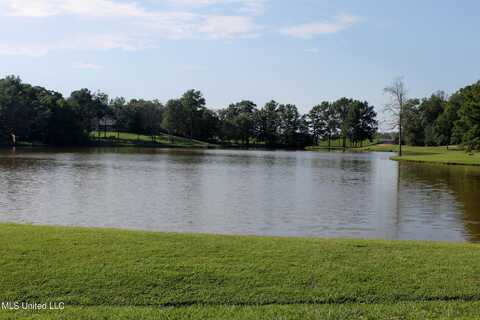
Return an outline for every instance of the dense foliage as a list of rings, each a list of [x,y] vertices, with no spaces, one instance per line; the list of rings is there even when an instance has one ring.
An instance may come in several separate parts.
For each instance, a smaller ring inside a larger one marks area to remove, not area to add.
[[[170,100],[165,105],[156,100],[149,101],[140,99],[127,101],[123,98],[110,99],[107,95],[101,92],[92,93],[89,89],[82,89],[71,93],[70,97],[65,98],[59,93],[24,83],[17,77],[11,76],[0,80],[0,141],[7,143],[13,133],[20,141],[35,142],[53,145],[78,145],[88,143],[92,132],[104,132],[104,138],[110,131],[135,133],[153,136],[162,133],[195,139],[220,143],[249,145],[253,143],[263,145],[298,148],[313,144],[321,139],[328,139],[338,137],[358,143],[366,139],[372,139],[377,129],[376,114],[373,107],[366,102],[343,98],[335,102],[324,102],[314,107],[307,115],[301,115],[295,105],[269,101],[262,109],[250,101],[240,101],[220,110],[214,111],[206,107],[206,101],[201,92],[196,90],[189,90],[179,98]]]
[[[404,111],[404,132],[403,139],[406,144],[418,146],[436,146],[454,144],[462,144],[471,149],[480,148],[480,80],[479,82],[461,89],[448,98],[444,92],[438,92],[429,97],[421,100],[417,99],[411,99],[406,103],[406,107]]]
[[[18,77],[10,76],[0,80],[0,144],[8,144],[13,133],[19,141],[34,142],[52,145],[79,145],[88,143],[92,132],[120,131],[154,136],[161,133],[218,143],[247,145],[252,144],[295,148],[316,144],[321,140],[341,139],[345,148],[347,139],[352,145],[360,145],[363,141],[373,139],[377,131],[376,112],[367,102],[344,98],[331,102],[324,101],[313,107],[306,115],[301,115],[294,104],[281,104],[272,100],[260,108],[253,102],[244,100],[215,111],[207,108],[205,99],[200,91],[189,90],[179,98],[170,100],[165,105],[157,100],[134,99],[127,101],[123,98],[110,99],[106,94],[83,89],[72,92],[68,98],[64,98],[61,94],[44,88],[23,83]],[[436,146],[454,144],[462,144],[471,149],[480,147],[480,81],[458,91],[449,97],[444,92],[438,92],[427,98],[419,99],[410,99],[405,103],[402,120],[404,131],[402,137],[406,144],[418,146]]]

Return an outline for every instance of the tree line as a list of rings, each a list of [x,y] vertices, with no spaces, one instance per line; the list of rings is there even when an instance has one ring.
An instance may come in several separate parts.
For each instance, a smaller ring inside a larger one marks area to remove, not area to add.
[[[437,146],[462,145],[470,149],[480,149],[480,81],[462,88],[450,96],[442,91],[438,91],[430,96],[421,99],[415,98],[407,98],[407,92],[403,80],[398,79],[384,90],[392,97],[392,103],[385,108],[393,116],[395,128],[399,129],[402,142],[408,145],[421,146]]]
[[[0,80],[0,141],[7,142],[10,136],[15,135],[18,140],[53,145],[84,145],[90,143],[93,131],[106,131],[127,132],[154,136],[162,133],[222,144],[236,144],[245,145],[258,144],[274,147],[302,148],[306,146],[316,144],[321,140],[330,140],[341,137],[345,147],[347,139],[354,144],[359,144],[366,139],[373,139],[377,131],[378,124],[373,106],[366,102],[345,98],[332,102],[323,102],[315,106],[306,114],[302,115],[294,104],[281,104],[272,100],[260,108],[255,103],[246,100],[231,104],[223,109],[215,110],[207,108],[205,99],[200,91],[191,89],[178,98],[169,100],[164,104],[157,100],[132,99],[128,101],[121,97],[111,99],[104,93],[81,89],[73,92],[66,98],[59,93],[41,87],[23,83],[19,77],[9,76]]]

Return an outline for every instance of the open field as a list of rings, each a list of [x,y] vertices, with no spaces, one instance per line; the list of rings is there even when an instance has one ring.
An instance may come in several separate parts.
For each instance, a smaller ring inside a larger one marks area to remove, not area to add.
[[[122,143],[156,143],[169,146],[196,147],[205,147],[212,146],[211,144],[197,140],[191,139],[175,136],[171,136],[162,133],[155,136],[153,141],[152,136],[146,135],[137,134],[133,133],[121,132],[117,134],[117,132],[107,132],[106,137],[104,132],[98,132],[96,131],[91,133],[92,138]]]
[[[132,319],[204,319],[213,318],[252,319],[291,319],[390,318],[394,319],[440,317],[454,319],[480,316],[480,247],[476,245],[403,241],[329,240],[309,238],[273,238],[160,233],[98,229],[29,226],[23,225],[0,225],[0,262],[2,273],[0,280],[0,301],[65,302],[65,311],[0,311],[0,318],[13,319]]]

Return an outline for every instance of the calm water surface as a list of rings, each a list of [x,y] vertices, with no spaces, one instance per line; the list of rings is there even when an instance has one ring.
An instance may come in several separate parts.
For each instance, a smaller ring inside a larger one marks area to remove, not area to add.
[[[140,149],[113,148],[63,151],[53,150],[0,150],[0,221],[25,223],[128,228],[167,231],[265,235],[413,239],[480,242],[480,169],[473,167],[403,164],[390,161],[388,153],[371,153],[367,154],[267,151]]]

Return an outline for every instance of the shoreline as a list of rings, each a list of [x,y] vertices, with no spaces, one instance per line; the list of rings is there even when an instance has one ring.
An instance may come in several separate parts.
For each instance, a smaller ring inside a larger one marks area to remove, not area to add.
[[[441,245],[444,244],[461,245],[463,244],[480,246],[480,242],[474,242],[466,239],[460,240],[438,240],[406,239],[392,239],[376,237],[360,237],[336,236],[294,235],[277,235],[267,234],[263,235],[252,233],[230,233],[199,231],[173,231],[137,228],[135,227],[91,226],[52,224],[39,224],[27,222],[8,222],[4,221],[0,223],[0,229],[3,227],[22,227],[43,228],[73,230],[77,229],[92,232],[117,232],[155,234],[177,236],[198,236],[226,238],[235,238],[275,240],[306,240],[329,241],[346,241],[375,242],[389,242],[412,243],[437,244]]]
[[[324,152],[350,152],[354,153],[377,152],[386,152],[391,153],[398,152],[397,146],[393,145],[378,145],[359,148],[349,148],[345,149],[341,148],[307,147],[303,149],[282,147],[277,146],[269,147],[262,145],[237,145],[195,144],[190,145],[184,144],[171,144],[140,142],[132,142],[128,143],[95,143],[87,145],[77,146],[58,146],[38,145],[34,144],[30,145],[22,144],[16,146],[15,148],[27,150],[43,149],[50,149],[54,150],[100,148],[131,148],[186,149],[196,149],[200,150],[204,149],[231,150],[259,150],[274,151],[278,150],[291,151]],[[466,151],[458,149],[446,149],[446,147],[417,147],[405,146],[405,154],[401,157],[394,155],[390,159],[394,161],[445,165],[464,166],[480,167],[480,151],[473,154],[467,154]],[[0,146],[0,150],[11,150],[12,146]]]
[[[480,162],[476,163],[468,163],[449,161],[445,161],[425,160],[417,159],[403,158],[404,156],[400,157],[396,156],[389,158],[394,161],[401,162],[415,163],[422,164],[440,165],[451,166],[463,166],[480,167]]]
[[[447,150],[446,146],[436,147],[424,147],[404,146],[404,154],[401,158],[396,154],[389,159],[400,162],[406,162],[432,164],[446,165],[469,166],[477,167],[480,166],[480,152],[477,152],[471,155],[464,150],[459,149],[456,145]],[[377,145],[360,148],[355,148],[345,149],[349,152],[383,152],[394,153],[398,152],[398,145],[382,144]],[[310,148],[311,151],[328,151],[330,150],[320,147],[313,148]],[[344,149],[335,149],[329,151],[341,151]]]
[[[202,145],[156,144],[146,143],[107,143],[105,144],[95,144],[71,146],[57,146],[34,144],[36,145],[18,145],[13,147],[6,145],[0,145],[0,150],[22,149],[24,150],[47,149],[57,150],[74,149],[108,148],[147,148],[156,149],[154,148],[163,149],[207,149],[230,150],[256,150],[275,151],[279,150],[288,151],[309,151],[301,148],[294,148],[275,146],[270,147],[263,145],[220,145],[216,144]]]

